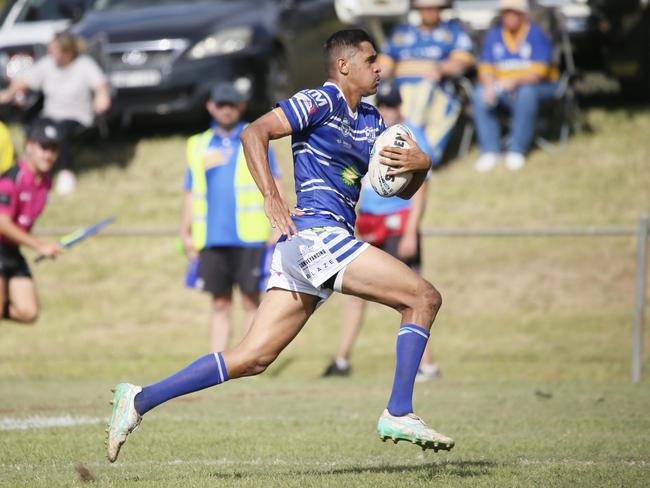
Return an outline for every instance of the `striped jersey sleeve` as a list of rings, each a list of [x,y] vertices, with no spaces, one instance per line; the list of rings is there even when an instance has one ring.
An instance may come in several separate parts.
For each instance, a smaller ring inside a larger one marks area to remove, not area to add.
[[[281,108],[287,117],[293,133],[302,131],[309,127],[322,125],[331,115],[334,109],[331,97],[327,92],[321,89],[310,89],[300,91],[290,98],[279,102],[277,106]]]

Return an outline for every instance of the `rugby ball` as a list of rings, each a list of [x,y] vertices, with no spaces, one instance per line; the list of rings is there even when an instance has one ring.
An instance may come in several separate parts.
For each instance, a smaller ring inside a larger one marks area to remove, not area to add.
[[[410,182],[413,176],[411,172],[398,175],[386,175],[391,167],[380,163],[382,157],[379,153],[383,148],[388,146],[406,148],[410,147],[402,135],[407,134],[412,139],[415,139],[412,132],[405,124],[396,124],[387,128],[378,136],[374,142],[370,155],[368,170],[368,178],[372,186],[376,193],[383,197],[390,197],[400,193]]]

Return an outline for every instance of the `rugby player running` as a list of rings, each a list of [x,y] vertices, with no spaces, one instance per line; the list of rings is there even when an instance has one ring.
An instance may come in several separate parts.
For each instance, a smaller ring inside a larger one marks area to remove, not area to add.
[[[385,128],[378,111],[360,99],[375,93],[380,79],[376,48],[367,33],[359,29],[346,29],[332,34],[325,44],[328,81],[317,89],[301,91],[252,123],[241,135],[248,166],[265,200],[265,211],[272,225],[283,232],[274,253],[268,290],[245,337],[232,349],[205,355],[170,377],[144,388],[127,383],[117,385],[113,400],[113,410],[107,433],[108,460],[114,462],[123,443],[149,410],[172,398],[223,383],[228,380],[262,373],[297,335],[319,304],[336,291],[388,305],[402,314],[397,340],[396,367],[393,386],[386,410],[380,415],[377,430],[381,439],[404,440],[426,448],[449,450],[454,446],[454,440],[433,430],[413,413],[412,399],[415,377],[436,314],[441,305],[441,295],[433,286],[396,258],[354,237],[355,209],[374,140]],[[269,140],[292,135],[297,206],[291,209],[275,186],[268,160]],[[399,196],[409,199],[422,184],[431,165],[431,159],[405,134],[410,149],[387,147],[381,150],[382,162],[393,167],[392,174],[414,172],[413,180]]]

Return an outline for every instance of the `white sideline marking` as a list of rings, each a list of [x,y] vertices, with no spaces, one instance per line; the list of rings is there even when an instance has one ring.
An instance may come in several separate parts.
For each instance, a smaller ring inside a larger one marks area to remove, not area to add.
[[[0,431],[23,430],[48,428],[63,427],[72,427],[82,425],[87,425],[98,424],[104,420],[97,417],[74,417],[70,415],[63,416],[50,417],[40,416],[32,416],[24,418],[16,418],[8,417],[0,418]]]
[[[377,468],[386,467],[385,463],[367,462],[350,462],[346,460],[320,461],[284,460],[279,458],[266,460],[258,459],[241,460],[224,458],[217,459],[173,460],[156,462],[156,461],[117,462],[108,466],[111,469],[174,466],[264,466],[268,467],[275,466],[317,468],[355,467],[360,468]],[[566,466],[587,466],[610,467],[616,466],[629,467],[638,467],[644,469],[650,469],[650,462],[645,460],[596,461],[564,459],[520,459],[512,462],[495,463],[495,467],[519,465]],[[41,464],[24,463],[0,464],[0,468],[6,468],[19,470],[26,469],[36,469],[43,468]],[[425,466],[434,460],[426,459],[418,454],[418,462],[404,462],[402,466]],[[91,462],[84,463],[87,467],[96,468],[108,467],[106,461]],[[53,462],[47,466],[58,467],[66,467],[73,466],[73,463],[57,463]],[[453,466],[454,461],[438,460],[441,467],[448,465]]]

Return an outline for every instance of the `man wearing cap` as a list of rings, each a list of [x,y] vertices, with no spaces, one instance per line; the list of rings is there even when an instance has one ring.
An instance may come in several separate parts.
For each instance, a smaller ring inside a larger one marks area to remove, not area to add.
[[[426,204],[428,182],[425,182],[409,201],[395,196],[387,198],[378,195],[365,177],[362,181],[362,186],[356,228],[359,238],[385,251],[400,260],[419,273],[421,264],[419,228]],[[351,373],[350,357],[359,331],[362,325],[367,301],[354,296],[348,296],[343,314],[343,329],[336,356],[324,372],[323,376],[347,376]],[[400,111],[402,102],[399,90],[395,83],[384,82],[379,86],[376,96],[376,105],[386,125],[389,126],[404,122]],[[433,360],[430,350],[430,343],[428,342],[415,381],[426,381],[439,377],[439,369]],[[432,151],[421,128],[407,124],[412,131],[420,148],[432,158]]]
[[[434,165],[440,161],[452,128],[457,120],[462,108],[461,104],[449,79],[460,76],[473,64],[472,43],[470,38],[458,22],[442,20],[441,14],[444,9],[451,7],[451,0],[413,0],[412,5],[417,12],[420,20],[419,25],[404,24],[397,27],[390,37],[379,58],[382,68],[382,79],[394,77],[402,96],[402,114],[409,123],[423,128],[429,145],[433,150],[432,156]]]
[[[259,286],[263,256],[266,244],[271,239],[271,230],[264,212],[264,200],[248,169],[239,138],[246,125],[241,119],[246,106],[246,97],[230,82],[222,82],[215,86],[206,107],[213,120],[210,129],[190,137],[187,144],[187,168],[185,182],[185,194],[180,234],[187,259],[199,261],[196,287],[212,294],[212,311],[210,323],[211,351],[226,350],[231,334],[232,287],[237,284],[241,293],[246,326],[249,326],[259,303]],[[279,177],[273,153],[269,150],[269,159],[274,176]]]
[[[534,137],[536,116],[541,103],[554,97],[557,90],[557,70],[552,67],[553,46],[550,40],[538,26],[529,21],[529,8],[527,0],[501,0],[501,24],[487,33],[482,50],[479,67],[479,84],[473,95],[474,116],[481,154],[475,164],[477,172],[491,171],[498,163],[501,150],[501,139],[498,110],[502,109],[510,112],[510,140],[505,159],[506,168],[515,171],[521,169],[525,163],[525,158]]]
[[[32,125],[27,135],[25,158],[0,176],[0,296],[3,306],[3,318],[26,324],[35,323],[39,310],[35,287],[29,267],[19,248],[22,244],[30,247],[43,256],[54,258],[63,250],[59,244],[45,242],[31,235],[30,231],[35,222],[44,209],[51,184],[50,173],[57,158],[60,139],[59,130],[55,122],[49,119],[41,119]]]

